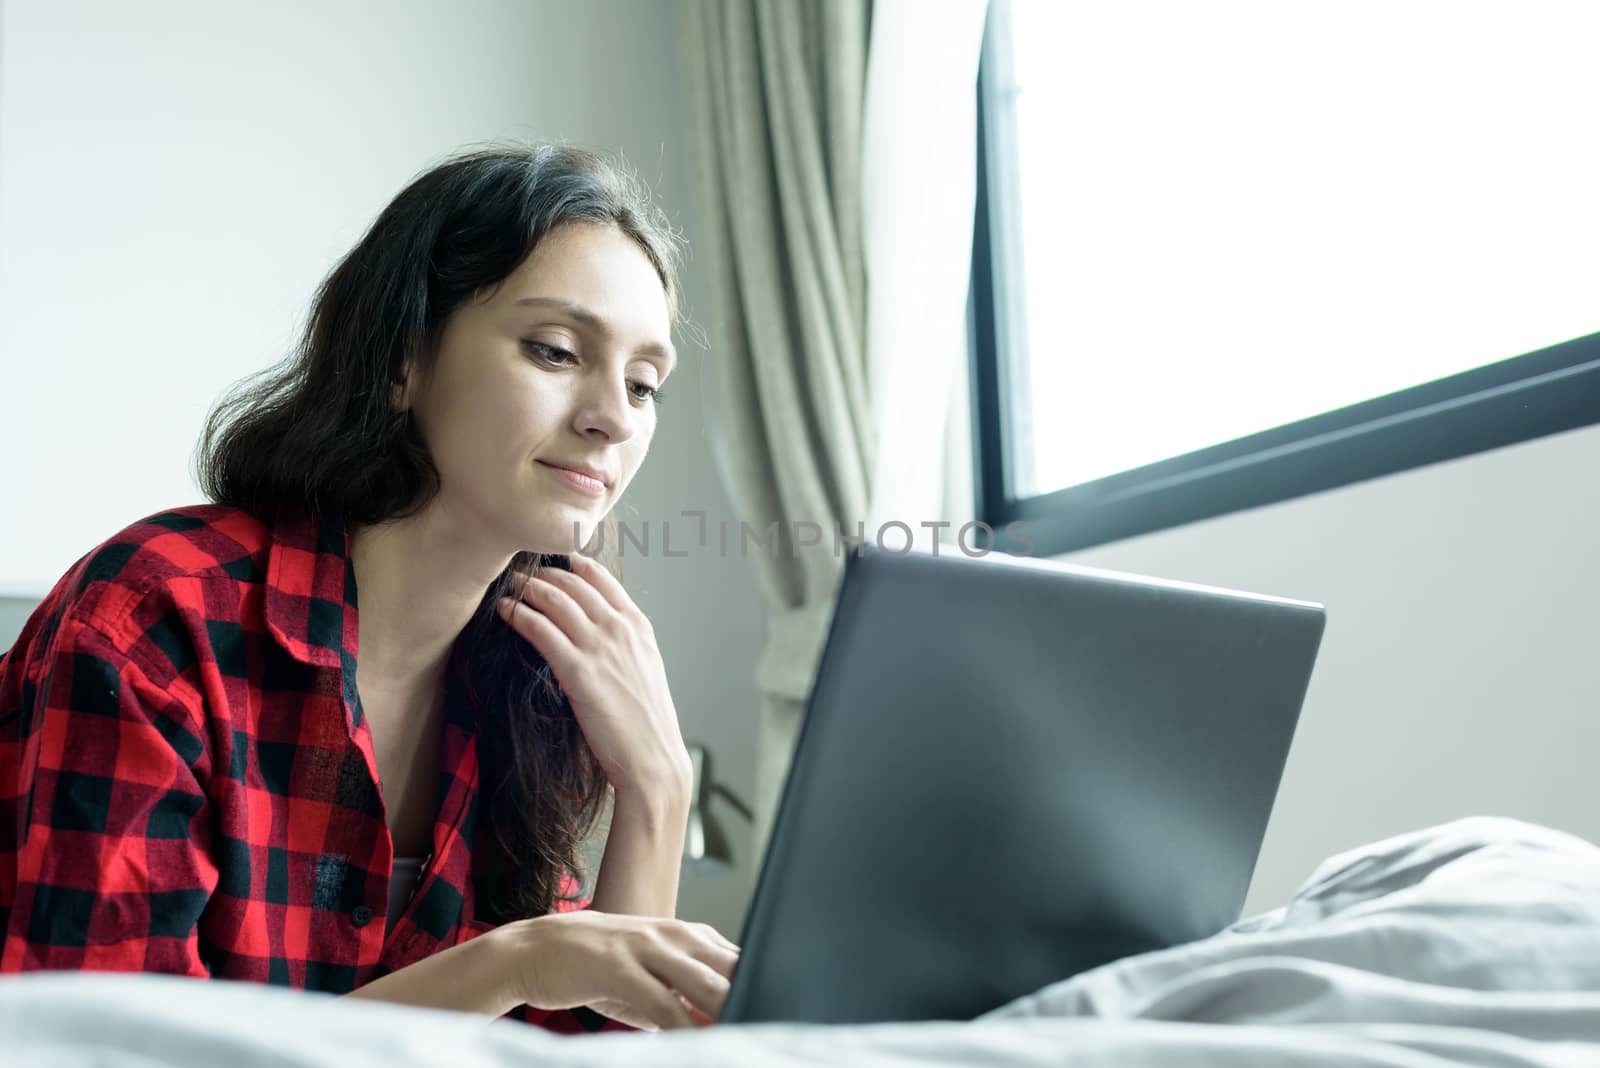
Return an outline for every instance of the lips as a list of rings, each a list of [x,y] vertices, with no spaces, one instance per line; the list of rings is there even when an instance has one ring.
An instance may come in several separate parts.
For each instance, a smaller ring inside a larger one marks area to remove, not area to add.
[[[576,473],[595,480],[608,488],[611,483],[611,479],[603,470],[585,465],[573,463],[563,463],[552,461],[538,461],[547,466]]]
[[[558,480],[572,491],[597,501],[606,498],[609,492],[609,487],[604,477],[595,477],[583,471],[539,460],[540,466],[544,467]]]

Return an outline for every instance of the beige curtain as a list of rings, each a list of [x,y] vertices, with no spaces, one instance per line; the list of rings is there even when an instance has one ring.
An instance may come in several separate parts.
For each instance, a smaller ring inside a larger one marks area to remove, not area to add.
[[[768,633],[755,676],[761,699],[754,807],[756,855],[763,852],[845,563],[845,551],[835,549],[835,531],[853,534],[866,517],[874,454],[865,353],[866,292],[861,213],[861,136],[870,3],[866,0],[694,0],[684,8],[681,48],[695,88],[702,229],[694,257],[709,273],[708,307],[696,316],[707,330],[716,395],[710,411],[712,442],[739,518],[759,534],[775,527],[771,552],[752,544],[749,552],[768,611]]]

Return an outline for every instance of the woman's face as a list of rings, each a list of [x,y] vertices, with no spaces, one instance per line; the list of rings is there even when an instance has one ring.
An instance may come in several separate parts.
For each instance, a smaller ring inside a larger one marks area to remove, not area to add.
[[[445,321],[436,362],[427,376],[410,375],[401,402],[409,404],[440,475],[441,487],[435,506],[499,543],[498,550],[569,553],[581,548],[631,480],[645,456],[657,422],[656,403],[649,392],[662,384],[674,365],[667,300],[661,280],[639,245],[614,227],[577,222],[553,230],[497,289],[464,302]],[[561,466],[597,471],[603,482],[569,480]]]

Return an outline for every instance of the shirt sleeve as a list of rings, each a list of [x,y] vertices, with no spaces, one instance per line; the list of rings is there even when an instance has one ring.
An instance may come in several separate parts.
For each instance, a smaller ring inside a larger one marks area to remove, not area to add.
[[[206,795],[201,784],[210,776],[199,713],[151,682],[145,671],[105,635],[69,614],[61,623],[30,699],[23,708],[16,782],[5,784],[16,799],[17,840],[13,899],[0,931],[0,973],[45,969],[138,971],[207,976],[197,934],[198,919],[217,884],[218,871],[210,853]]]

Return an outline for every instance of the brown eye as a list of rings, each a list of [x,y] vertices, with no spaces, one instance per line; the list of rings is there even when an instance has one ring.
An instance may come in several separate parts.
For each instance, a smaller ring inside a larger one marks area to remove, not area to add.
[[[635,381],[630,386],[637,391],[635,395],[639,400],[653,402],[659,404],[664,395],[660,387],[652,387],[645,383]]]
[[[577,358],[568,351],[559,347],[532,340],[523,341],[525,348],[531,350],[542,359],[552,363],[563,364],[573,361]]]

